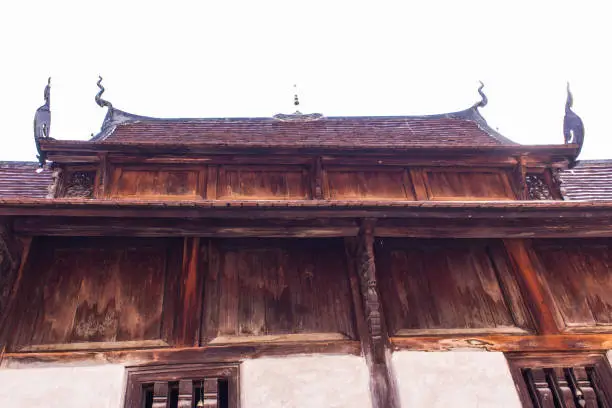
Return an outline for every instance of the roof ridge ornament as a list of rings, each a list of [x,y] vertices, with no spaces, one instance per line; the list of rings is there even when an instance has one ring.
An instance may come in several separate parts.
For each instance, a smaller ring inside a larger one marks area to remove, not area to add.
[[[474,105],[475,108],[482,107],[480,108],[485,107],[488,103],[488,99],[484,92],[483,93],[484,83],[481,81],[479,81],[480,85],[478,88],[478,92],[481,97],[481,100]]]
[[[36,146],[38,153],[37,158],[41,169],[43,168],[46,162],[46,154],[41,151],[39,141],[42,139],[50,139],[50,128],[51,120],[50,101],[51,81],[51,77],[49,77],[44,92],[44,97],[45,103],[36,110],[34,121],[34,137]]]
[[[97,82],[97,85],[100,90],[99,91],[96,95],[95,98],[96,103],[101,107],[107,107],[110,109],[114,108],[113,107],[111,103],[103,99],[102,100],[102,95],[105,91],[104,87],[101,83],[103,79],[99,74],[99,78]]]
[[[296,84],[293,85],[294,90],[294,94],[293,103],[297,110],[292,114],[277,114],[273,116],[273,118],[281,121],[294,122],[302,122],[315,121],[320,119],[324,116],[319,113],[304,114],[300,112],[298,108],[300,104],[297,88]]]
[[[567,82],[567,98],[565,108],[565,113],[563,125],[564,140],[565,144],[578,144],[577,158],[582,148],[584,140],[584,125],[582,119],[572,110],[573,104],[573,96],[571,92],[569,82]]]

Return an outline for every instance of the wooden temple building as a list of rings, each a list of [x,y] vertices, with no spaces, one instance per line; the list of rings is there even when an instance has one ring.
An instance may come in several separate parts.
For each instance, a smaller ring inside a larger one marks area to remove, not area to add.
[[[40,163],[0,162],[0,407],[259,408],[559,407],[612,407],[612,208],[612,162],[577,160],[585,134],[581,119],[573,112],[569,89],[563,132],[557,145],[518,145],[489,127],[479,111],[487,102],[481,89],[482,100],[461,112],[424,116],[370,117],[334,117],[296,112],[264,118],[160,119],[126,113],[102,98],[103,86],[95,100],[108,111],[99,133],[86,142],[51,138],[50,86],[45,90],[45,103],[36,113],[34,133]]]

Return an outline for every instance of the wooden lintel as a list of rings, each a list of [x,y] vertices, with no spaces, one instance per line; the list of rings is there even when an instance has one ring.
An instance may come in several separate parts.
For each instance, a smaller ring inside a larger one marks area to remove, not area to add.
[[[612,349],[612,334],[585,334],[529,335],[488,335],[484,334],[473,336],[451,336],[391,337],[391,343],[395,350],[435,351],[470,350],[468,349],[507,352],[533,352],[540,351],[544,352],[557,351],[584,351],[607,350]]]
[[[132,350],[109,350],[103,351],[97,350],[81,351],[5,353],[0,363],[0,367],[4,368],[49,363],[71,363],[85,361],[103,361],[113,363],[128,363],[133,366],[151,364],[207,363],[237,362],[246,359],[267,356],[282,356],[300,354],[320,353],[361,355],[360,342],[351,340],[339,341],[306,342],[296,343],[268,343],[241,345],[176,348],[167,348]]]

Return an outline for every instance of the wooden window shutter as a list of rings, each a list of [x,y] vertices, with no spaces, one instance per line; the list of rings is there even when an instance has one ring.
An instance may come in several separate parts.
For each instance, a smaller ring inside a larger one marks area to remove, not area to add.
[[[125,402],[125,408],[190,408],[194,407],[217,408],[238,408],[239,404],[238,387],[238,365],[181,364],[179,365],[169,365],[128,368],[128,381]]]
[[[525,407],[544,408],[607,408],[612,407],[612,374],[609,363],[603,354],[576,354],[558,353],[556,354],[524,354],[508,357],[510,368],[522,402]]]

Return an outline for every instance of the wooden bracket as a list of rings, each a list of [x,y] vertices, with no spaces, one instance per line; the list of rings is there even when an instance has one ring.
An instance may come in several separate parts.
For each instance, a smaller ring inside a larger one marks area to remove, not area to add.
[[[324,199],[323,190],[323,178],[322,159],[319,155],[313,159],[312,170],[312,182],[313,186],[312,195],[313,199]]]
[[[527,171],[526,160],[525,156],[521,156],[517,157],[517,163],[514,169],[513,174],[514,183],[516,187],[516,191],[517,199],[522,200],[528,200],[528,188],[526,178],[527,180]]]

